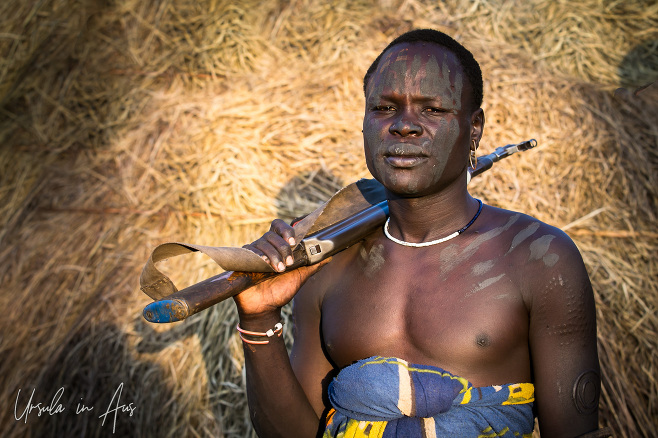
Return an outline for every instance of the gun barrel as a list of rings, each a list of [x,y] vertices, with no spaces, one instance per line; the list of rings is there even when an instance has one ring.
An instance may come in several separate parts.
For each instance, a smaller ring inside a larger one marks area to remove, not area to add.
[[[477,158],[477,165],[475,169],[469,169],[469,179],[482,173],[492,167],[494,163],[504,158],[506,158],[518,152],[529,150],[537,146],[537,141],[534,139],[530,139],[517,144],[510,144],[505,146],[499,147],[492,153]]]

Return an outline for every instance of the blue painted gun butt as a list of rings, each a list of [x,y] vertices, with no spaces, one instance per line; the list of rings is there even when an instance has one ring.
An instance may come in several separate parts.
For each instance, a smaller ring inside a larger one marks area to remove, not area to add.
[[[169,323],[183,320],[196,313],[233,296],[278,273],[262,273],[229,271],[190,286],[164,298],[149,304],[143,309],[143,316],[147,321],[155,323]]]

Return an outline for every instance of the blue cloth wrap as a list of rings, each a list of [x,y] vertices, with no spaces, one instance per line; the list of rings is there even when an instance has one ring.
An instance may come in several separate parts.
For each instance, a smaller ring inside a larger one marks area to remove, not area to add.
[[[534,421],[532,409],[534,398],[534,386],[529,383],[512,384],[475,388],[467,380],[436,367],[412,364],[398,358],[372,357],[355,363],[343,369],[329,385],[328,395],[333,408],[328,417],[324,438],[348,438],[371,437],[388,438],[399,437],[459,437],[532,436]]]

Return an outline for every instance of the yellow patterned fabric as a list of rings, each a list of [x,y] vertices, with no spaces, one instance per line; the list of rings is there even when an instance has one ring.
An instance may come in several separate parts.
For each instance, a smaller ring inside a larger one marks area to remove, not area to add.
[[[532,408],[534,400],[534,386],[530,383],[519,383],[485,387],[473,387],[467,380],[436,367],[412,364],[397,358],[371,357],[344,368],[329,386],[329,398],[333,408],[328,414],[323,438],[404,438],[461,437],[531,437],[534,426]]]

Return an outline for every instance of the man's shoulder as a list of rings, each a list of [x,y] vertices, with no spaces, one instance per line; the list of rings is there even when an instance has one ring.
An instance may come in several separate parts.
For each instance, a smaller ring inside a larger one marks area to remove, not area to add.
[[[336,283],[342,280],[345,276],[355,265],[355,260],[363,250],[371,236],[367,236],[364,240],[357,242],[346,249],[333,255],[329,263],[307,280],[295,297],[295,301],[299,303],[305,303],[314,307],[321,306],[322,301],[326,292],[334,287]]]
[[[526,293],[544,289],[546,284],[557,279],[587,285],[589,281],[586,269],[580,252],[573,240],[563,231],[557,227],[546,223],[530,215],[494,207],[489,207],[491,215],[499,227],[507,227],[506,232],[500,234],[506,236],[501,240],[499,248],[502,257],[506,258],[512,268],[510,273]]]
[[[549,246],[558,251],[568,253],[574,252],[578,253],[578,250],[571,238],[563,231],[559,228],[555,226],[542,221],[528,214],[487,205],[487,209],[489,213],[493,225],[488,228],[502,229],[506,232],[500,234],[505,237],[503,240],[514,247],[509,249],[513,249],[523,247],[530,249],[539,246]]]

